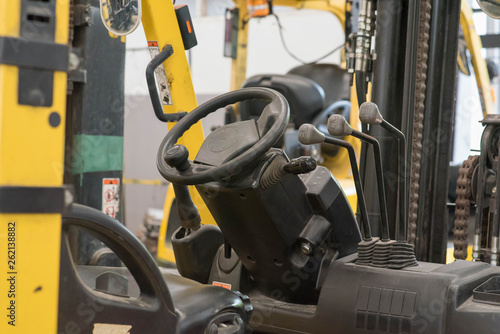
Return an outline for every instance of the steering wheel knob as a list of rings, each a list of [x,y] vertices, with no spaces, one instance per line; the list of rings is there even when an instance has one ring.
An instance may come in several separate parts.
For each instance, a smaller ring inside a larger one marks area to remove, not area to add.
[[[191,166],[188,160],[189,154],[187,148],[183,145],[174,145],[164,153],[164,160],[170,167],[174,167],[180,172],[186,171]]]

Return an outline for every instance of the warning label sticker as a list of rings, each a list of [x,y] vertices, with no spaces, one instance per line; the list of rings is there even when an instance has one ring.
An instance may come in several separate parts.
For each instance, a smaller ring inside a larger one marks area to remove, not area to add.
[[[113,218],[116,218],[116,215],[119,209],[119,198],[120,178],[103,178],[102,195],[102,211],[107,215]]]
[[[160,99],[163,105],[173,105],[173,103],[167,78],[164,65],[162,64],[156,68],[155,72],[157,84],[158,86]],[[152,59],[156,57],[160,53],[160,49],[157,41],[148,41],[148,46],[150,54]]]
[[[221,287],[226,289],[231,290],[231,284],[215,281],[213,281],[212,285]]]

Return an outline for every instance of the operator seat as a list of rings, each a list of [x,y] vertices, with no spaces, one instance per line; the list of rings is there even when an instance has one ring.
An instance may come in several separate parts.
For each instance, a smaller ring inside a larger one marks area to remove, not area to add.
[[[97,325],[112,325],[131,326],[129,333],[218,333],[218,329],[232,329],[226,333],[243,333],[245,326],[248,322],[252,309],[247,297],[216,286],[204,285],[180,276],[168,270],[160,270],[147,250],[131,232],[116,220],[95,209],[79,205],[73,204],[63,217],[63,231],[62,229],[58,332],[67,332],[79,327],[82,333],[93,333]],[[106,244],[124,263],[127,267],[75,266],[71,257],[69,239],[70,231],[74,228],[91,235]]]
[[[282,94],[288,102],[290,107],[290,122],[294,124],[297,129],[304,123],[311,123],[315,116],[325,108],[325,93],[321,87],[315,82],[307,78],[295,75],[290,75],[264,74],[262,75],[256,75],[251,77],[244,83],[243,88],[254,87],[262,87],[274,89]],[[240,108],[241,120],[256,119],[259,117],[266,104],[265,102],[251,102],[245,101],[240,104]]]
[[[311,123],[320,129],[325,128],[328,117],[333,114],[342,114],[346,119],[350,119],[350,109],[338,101],[349,101],[349,77],[346,70],[337,65],[331,64],[307,64],[292,69],[287,75],[265,74],[252,76],[244,83],[243,87],[264,87],[273,89],[279,92],[287,99],[290,109],[290,121],[297,130],[303,123]],[[276,147],[284,146],[287,154],[292,158],[303,155],[302,145],[298,141],[296,131],[287,131],[284,138],[277,142]],[[251,103],[247,101],[240,104],[240,110],[241,120],[258,119],[266,103],[255,101]],[[317,150],[328,156],[333,157],[339,152],[339,148],[331,145],[319,145]]]
[[[315,82],[324,90],[326,107],[340,100],[350,100],[350,94],[349,75],[346,69],[344,69],[338,65],[334,64],[306,64],[294,68],[289,71],[287,75],[298,75],[309,79]]]

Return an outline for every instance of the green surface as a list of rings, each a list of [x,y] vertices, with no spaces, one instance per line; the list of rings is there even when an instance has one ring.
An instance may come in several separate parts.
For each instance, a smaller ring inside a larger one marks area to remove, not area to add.
[[[119,136],[105,136],[83,135],[76,135],[74,141],[74,146],[72,162],[72,171],[74,175],[88,172],[111,171],[123,171],[123,137]]]

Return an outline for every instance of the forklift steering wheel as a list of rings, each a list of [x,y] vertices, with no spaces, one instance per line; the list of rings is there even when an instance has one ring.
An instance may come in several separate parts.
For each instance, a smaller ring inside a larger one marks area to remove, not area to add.
[[[254,162],[272,147],[284,133],[289,121],[289,106],[285,98],[279,92],[266,88],[245,88],[221,95],[199,106],[184,117],[169,131],[159,147],[157,158],[157,167],[161,175],[167,180],[175,184],[190,185],[201,184],[216,180],[223,180],[231,176],[238,174],[248,165]],[[192,164],[187,159],[188,152],[185,147],[181,146],[173,150],[181,156],[175,164],[176,168],[170,166],[165,160],[166,156],[172,156],[172,148],[180,137],[193,125],[208,115],[228,105],[247,100],[264,100],[270,102],[264,109],[256,124],[260,138],[257,142],[243,153],[236,157],[224,162],[216,167]]]

